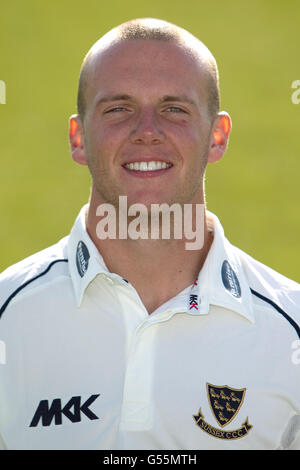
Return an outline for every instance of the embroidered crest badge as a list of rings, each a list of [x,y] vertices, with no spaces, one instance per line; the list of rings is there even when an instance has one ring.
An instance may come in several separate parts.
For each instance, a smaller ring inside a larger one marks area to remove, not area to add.
[[[252,427],[248,422],[248,416],[239,429],[233,430],[223,430],[223,428],[229,424],[237,415],[243,403],[245,396],[246,388],[238,389],[233,388],[226,385],[222,386],[218,386],[207,383],[206,385],[208,400],[213,416],[221,428],[222,429],[216,428],[206,422],[200,408],[198,414],[193,416],[197,425],[205,432],[215,437],[223,439],[238,439],[248,434]]]

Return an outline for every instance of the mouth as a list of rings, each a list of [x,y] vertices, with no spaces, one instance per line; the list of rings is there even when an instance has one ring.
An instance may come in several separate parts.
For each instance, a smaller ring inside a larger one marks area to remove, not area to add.
[[[126,163],[123,167],[131,171],[140,172],[154,172],[162,170],[165,170],[173,166],[172,164],[164,161],[156,161],[152,160],[154,161],[146,161],[134,162]]]

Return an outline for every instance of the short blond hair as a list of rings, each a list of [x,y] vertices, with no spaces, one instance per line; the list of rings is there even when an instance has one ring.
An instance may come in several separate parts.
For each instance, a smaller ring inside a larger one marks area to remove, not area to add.
[[[81,67],[78,89],[77,100],[77,109],[82,122],[83,120],[86,108],[85,91],[88,83],[88,70],[90,61],[93,55],[103,44],[121,41],[134,40],[152,40],[170,42],[187,46],[192,50],[197,59],[205,65],[204,69],[207,77],[208,110],[213,121],[219,111],[220,104],[219,78],[217,65],[214,57],[205,45],[196,37],[184,29],[176,25],[163,20],[159,20],[151,18],[141,18],[132,20],[124,23],[111,30],[102,37],[94,44],[85,57]]]

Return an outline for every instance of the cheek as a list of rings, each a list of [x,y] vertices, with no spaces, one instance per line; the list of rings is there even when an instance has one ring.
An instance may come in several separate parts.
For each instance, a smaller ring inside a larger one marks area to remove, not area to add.
[[[173,141],[184,159],[190,159],[193,155],[198,154],[203,154],[203,146],[204,142],[201,136],[201,132],[198,128],[186,126],[187,125],[183,125],[174,130],[173,131]]]
[[[93,127],[90,127],[89,132],[86,136],[85,145],[89,161],[96,161],[101,165],[107,165],[108,162],[113,160],[113,158],[117,151],[120,139],[117,133],[112,131],[108,128],[102,125],[100,126],[94,123]]]
[[[208,159],[209,147],[209,138],[207,134],[202,132],[198,129],[194,129],[187,133],[185,139],[179,139],[179,145],[181,145],[181,153],[183,157],[183,165],[187,166],[186,171],[187,176],[191,181],[198,180],[203,177],[206,167]]]

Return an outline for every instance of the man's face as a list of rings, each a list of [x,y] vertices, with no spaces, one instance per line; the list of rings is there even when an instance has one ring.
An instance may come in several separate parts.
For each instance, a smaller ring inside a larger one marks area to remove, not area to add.
[[[128,196],[128,204],[142,203],[148,206],[152,203],[203,203],[203,179],[212,140],[213,128],[207,105],[207,79],[199,63],[187,51],[173,43],[160,41],[131,40],[116,44],[107,51],[96,56],[88,76],[88,83],[86,91],[86,110],[83,126],[83,139],[84,151],[92,177],[93,184],[92,197],[96,198],[97,205],[106,202],[117,205],[119,195]],[[152,171],[142,171],[150,167]]]

